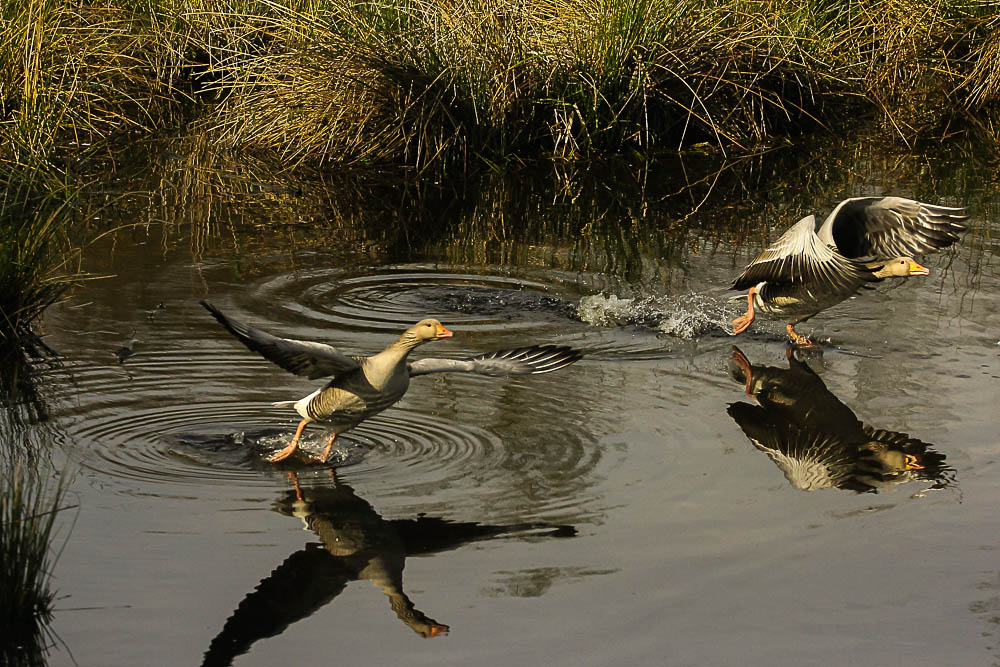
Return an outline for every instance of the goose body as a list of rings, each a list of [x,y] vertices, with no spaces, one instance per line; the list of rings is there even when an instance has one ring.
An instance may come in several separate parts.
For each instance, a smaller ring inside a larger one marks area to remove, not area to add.
[[[753,260],[733,282],[731,289],[748,289],[748,311],[733,322],[735,335],[747,329],[758,312],[785,320],[789,337],[796,345],[812,345],[809,339],[794,332],[795,325],[852,296],[869,283],[892,277],[928,275],[930,271],[912,259],[911,255],[939,250],[956,242],[964,229],[965,209],[937,206],[898,197],[861,197],[843,200],[820,226],[812,215],[803,218]]]
[[[411,362],[408,358],[411,351],[424,343],[453,336],[438,320],[430,319],[422,320],[408,329],[396,340],[379,353],[368,357],[346,355],[323,343],[277,337],[228,317],[206,301],[200,301],[214,318],[249,349],[290,372],[313,379],[331,377],[327,383],[301,399],[275,402],[276,407],[294,407],[301,419],[290,444],[269,458],[273,462],[285,459],[297,449],[299,439],[306,425],[314,421],[328,427],[330,436],[320,460],[327,460],[336,436],[396,403],[408,390],[411,377],[438,372],[469,372],[491,376],[547,373],[567,366],[582,358],[579,352],[566,346],[540,345],[498,351],[463,360],[426,358]]]

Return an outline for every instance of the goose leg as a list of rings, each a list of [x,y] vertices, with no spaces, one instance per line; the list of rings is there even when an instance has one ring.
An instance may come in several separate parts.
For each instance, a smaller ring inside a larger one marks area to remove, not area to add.
[[[797,333],[794,329],[793,325],[790,323],[786,325],[786,331],[793,345],[800,347],[814,347],[819,345],[807,337]]]
[[[299,502],[303,502],[304,498],[300,487],[297,480],[297,476],[295,471],[287,471],[287,475],[290,482],[293,484],[297,501]]]
[[[745,379],[745,385],[744,389],[747,396],[753,398],[753,394],[751,389],[752,383],[752,367],[749,361],[743,353],[733,345],[733,350],[731,355],[731,359],[740,369],[744,375]]]
[[[331,434],[324,449],[322,454],[319,459],[320,462],[326,462],[331,452],[333,444],[337,436],[336,430]]]
[[[308,423],[313,420],[306,418],[301,420],[291,441],[286,447],[267,458],[268,461],[273,462],[278,462],[285,459],[296,451],[301,434]]]
[[[748,308],[745,314],[733,320],[733,335],[739,334],[746,330],[754,320],[754,296],[756,293],[756,289],[752,286],[748,292]]]

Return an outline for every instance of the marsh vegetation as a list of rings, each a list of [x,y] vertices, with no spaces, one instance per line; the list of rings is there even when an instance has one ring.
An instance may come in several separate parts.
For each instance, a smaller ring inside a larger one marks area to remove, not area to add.
[[[345,165],[502,165],[551,156],[575,158],[625,151],[673,151],[704,143],[726,153],[750,152],[781,138],[818,127],[836,131],[857,117],[871,118],[904,143],[974,129],[996,143],[1000,77],[1000,20],[994,3],[977,0],[880,0],[873,2],[810,0],[593,0],[573,2],[382,0],[355,3],[335,0],[153,0],[143,3],[10,0],[1,9],[0,68],[15,75],[0,81],[0,122],[5,133],[4,160],[44,157],[76,169],[84,157],[106,159],[123,137],[168,132],[194,124],[209,128],[219,146],[276,153],[286,165],[306,162]]]
[[[54,594],[51,578],[66,488],[47,453],[61,449],[48,424],[68,429],[69,459],[87,466],[95,518],[76,562],[114,563],[119,554],[89,554],[132,535],[189,535],[191,508],[180,499],[200,497],[206,526],[216,519],[211,484],[234,505],[256,510],[250,489],[283,485],[243,458],[244,447],[165,446],[161,436],[215,421],[260,429],[259,405],[214,384],[242,359],[172,357],[167,340],[202,349],[182,304],[231,286],[283,284],[312,325],[362,349],[365,336],[405,313],[439,312],[497,336],[537,328],[549,336],[571,328],[607,356],[574,392],[581,397],[613,376],[616,386],[654,385],[661,412],[676,409],[674,389],[660,393],[661,368],[641,377],[606,360],[620,354],[651,368],[684,347],[594,330],[593,321],[665,333],[676,315],[679,287],[701,290],[724,283],[744,246],[765,243],[775,223],[854,193],[901,189],[918,198],[995,211],[996,160],[1000,152],[1000,11],[985,0],[675,0],[484,0],[146,0],[5,0],[0,6],[0,235],[0,609],[19,623],[5,660],[43,663]],[[359,473],[376,502],[422,513],[424,486],[441,471],[400,467],[397,447],[474,453],[487,490],[463,486],[469,470],[448,468],[441,511],[493,493],[480,520],[513,520],[561,506],[574,522],[601,524],[606,509],[592,509],[588,485],[659,517],[662,503],[590,473],[611,461],[610,481],[622,470],[613,453],[627,445],[660,460],[661,432],[646,435],[648,395],[625,411],[639,437],[625,446],[616,440],[618,413],[569,414],[559,426],[564,453],[532,467],[551,435],[534,425],[509,442],[475,427],[496,416],[489,412],[451,415],[447,398],[437,398],[368,435],[389,464]],[[90,572],[69,575],[82,598],[102,610],[81,624],[85,649],[110,660],[101,630],[133,622],[114,611],[121,600],[161,584],[142,551],[136,572],[104,590],[85,590]],[[986,319],[979,283],[992,284],[990,225],[969,232],[956,275],[975,326]],[[56,312],[50,333],[38,325],[84,276],[83,265],[112,283]],[[709,339],[692,363],[708,368],[725,342],[698,311],[682,331]],[[190,393],[195,381],[209,413],[175,416],[159,409]],[[512,400],[491,427],[499,432],[535,407]],[[145,630],[179,622],[167,609],[152,623],[145,608],[135,615]],[[138,330],[135,358],[114,360],[112,350]],[[705,414],[730,398],[712,381]],[[604,290],[592,303],[595,320],[582,320],[575,304]],[[207,547],[192,539],[182,565],[199,562]],[[528,470],[522,487],[508,489],[508,468]],[[104,485],[126,489],[121,508],[106,499]],[[65,372],[48,344],[72,354]],[[452,466],[458,455],[412,458]],[[930,417],[916,424],[940,438]],[[226,548],[244,546],[225,528]],[[933,158],[918,152],[944,139]],[[177,590],[199,583],[185,573]],[[703,397],[701,379],[687,393]],[[914,343],[913,356],[933,354]]]

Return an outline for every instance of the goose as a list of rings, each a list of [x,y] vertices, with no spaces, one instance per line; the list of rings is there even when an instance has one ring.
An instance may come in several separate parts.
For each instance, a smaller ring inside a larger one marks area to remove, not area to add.
[[[792,348],[785,349],[788,369],[753,363],[734,345],[730,358],[731,379],[742,384],[747,396],[755,400],[757,405],[734,401],[726,410],[755,447],[766,455],[781,469],[789,483],[796,489],[808,491],[824,488],[836,488],[858,492],[875,492],[879,489],[915,480],[932,480],[942,487],[947,485],[950,471],[945,464],[946,457],[927,443],[903,433],[875,428],[863,423],[825,384],[809,366],[795,357]]]
[[[377,354],[370,356],[349,356],[324,343],[277,337],[226,316],[204,299],[201,304],[219,323],[248,348],[291,373],[313,379],[331,377],[328,383],[301,399],[275,402],[274,407],[293,407],[302,418],[289,445],[267,458],[272,462],[282,461],[296,452],[301,434],[308,423],[317,422],[330,427],[329,437],[319,461],[327,461],[336,437],[396,403],[406,392],[412,377],[434,373],[463,372],[492,376],[547,373],[566,367],[583,357],[579,351],[566,346],[536,345],[496,351],[467,359],[426,358],[408,362],[409,353],[420,345],[455,335],[435,319],[423,319],[405,331],[399,338]]]
[[[929,269],[917,263],[911,256],[945,248],[956,242],[966,227],[960,222],[967,218],[963,208],[937,206],[899,197],[860,197],[843,200],[818,228],[813,214],[801,219],[750,263],[732,284],[731,289],[748,289],[748,311],[733,321],[733,336],[749,328],[757,312],[785,319],[788,337],[797,346],[811,346],[816,344],[794,330],[795,325],[852,296],[869,283],[887,278],[929,275]]]

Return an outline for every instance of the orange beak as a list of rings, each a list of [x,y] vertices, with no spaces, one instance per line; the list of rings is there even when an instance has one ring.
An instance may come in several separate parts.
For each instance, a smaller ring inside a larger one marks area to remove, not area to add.
[[[435,624],[430,627],[429,633],[429,637],[433,637],[440,636],[446,634],[449,630],[449,626],[440,624]]]
[[[924,276],[929,275],[930,272],[929,269],[912,261],[910,261],[908,273],[911,276]]]
[[[910,470],[921,470],[926,468],[921,463],[919,457],[912,455],[905,455],[905,469]]]
[[[442,325],[438,324],[436,332],[436,338],[444,338],[453,337],[454,333],[446,328]]]

